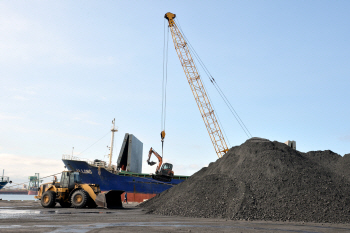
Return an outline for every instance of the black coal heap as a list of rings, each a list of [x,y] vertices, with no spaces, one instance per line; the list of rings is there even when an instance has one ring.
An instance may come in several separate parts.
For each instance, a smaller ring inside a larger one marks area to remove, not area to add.
[[[331,151],[313,151],[306,153],[299,152],[282,143],[260,138],[251,138],[241,145],[232,148],[220,159],[192,175],[188,180],[165,191],[140,205],[151,213],[166,215],[173,215],[193,217],[218,218],[225,218],[237,220],[257,220],[290,221],[350,223],[350,174],[349,170],[350,160],[350,153],[343,157]]]

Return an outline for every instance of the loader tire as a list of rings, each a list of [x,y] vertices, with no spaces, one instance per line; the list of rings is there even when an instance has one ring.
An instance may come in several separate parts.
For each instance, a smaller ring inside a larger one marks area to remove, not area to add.
[[[82,208],[86,207],[86,205],[88,201],[88,196],[87,192],[81,189],[80,189],[76,191],[75,191],[72,196],[71,198],[71,202],[74,208]]]
[[[45,208],[53,208],[56,204],[56,193],[52,191],[48,191],[44,192],[44,193],[41,198],[41,205]]]

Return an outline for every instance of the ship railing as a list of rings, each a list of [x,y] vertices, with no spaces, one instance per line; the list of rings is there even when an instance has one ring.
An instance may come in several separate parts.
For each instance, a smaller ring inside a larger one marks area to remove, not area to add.
[[[94,165],[94,162],[88,159],[82,158],[75,156],[67,154],[63,154],[62,157],[62,159],[67,160],[82,161],[86,162],[91,165]]]
[[[106,162],[104,161],[95,161],[95,162],[88,159],[81,158],[76,156],[74,156],[67,154],[63,154],[62,157],[62,159],[67,160],[82,161],[86,162],[90,165],[97,167],[101,167],[106,169],[114,173],[117,171],[117,166],[113,165],[111,167],[107,166]]]
[[[1,182],[9,182],[9,177],[5,176],[1,176],[0,179]]]

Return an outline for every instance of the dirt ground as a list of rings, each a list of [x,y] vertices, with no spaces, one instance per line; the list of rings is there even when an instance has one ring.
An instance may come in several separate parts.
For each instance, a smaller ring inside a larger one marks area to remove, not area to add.
[[[58,205],[52,209],[42,208],[39,202],[31,201],[0,201],[0,232],[73,232],[77,233],[94,232],[195,232],[287,232],[350,232],[350,224],[305,223],[301,222],[280,222],[258,221],[237,221],[221,219],[199,218],[176,217],[162,216],[147,214],[142,209],[135,207],[135,204],[125,204],[124,209],[119,209],[115,210],[98,208],[96,209],[86,209],[62,208]]]

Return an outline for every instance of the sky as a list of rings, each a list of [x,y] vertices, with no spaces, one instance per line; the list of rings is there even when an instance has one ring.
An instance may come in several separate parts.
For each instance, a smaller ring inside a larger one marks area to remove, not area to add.
[[[91,160],[98,159],[109,160],[106,156],[109,152],[111,122],[114,118],[119,131],[115,133],[115,142],[113,164],[116,162],[125,133],[134,134],[143,144],[143,173],[152,173],[156,169],[145,164],[150,146],[160,153],[164,29],[166,31],[164,15],[168,12],[174,13],[184,33],[253,136],[281,142],[295,140],[298,151],[331,150],[341,155],[350,153],[350,112],[348,102],[350,98],[350,1],[246,1],[81,1],[0,1],[0,169],[5,169],[5,174],[16,184],[26,183],[29,177],[39,172],[42,177],[63,171],[62,154],[68,154]],[[164,160],[173,164],[175,174],[190,175],[217,159],[215,152],[171,40],[169,40],[168,65],[167,105],[165,131]],[[222,125],[229,147],[238,146],[248,139],[203,71],[198,67],[200,73]]]

